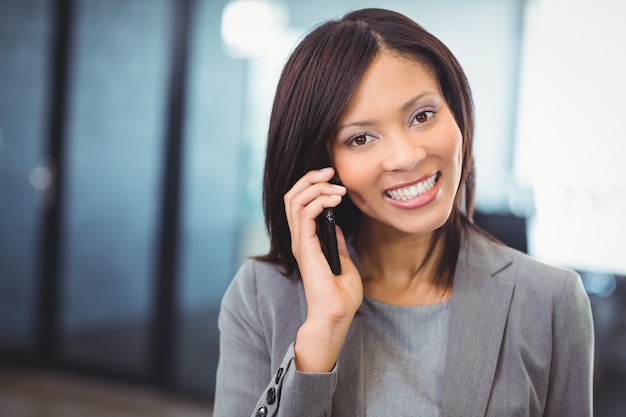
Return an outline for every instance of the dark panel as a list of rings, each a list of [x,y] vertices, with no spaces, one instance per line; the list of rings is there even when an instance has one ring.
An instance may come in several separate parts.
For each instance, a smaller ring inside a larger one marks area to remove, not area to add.
[[[60,350],[62,362],[125,375],[144,377],[150,373],[154,287],[159,244],[160,208],[164,169],[162,165],[167,115],[168,84],[170,67],[172,2],[167,0],[149,1],[134,0],[128,1],[85,0],[76,2],[76,26],[71,67],[72,83],[69,99],[67,154],[67,185],[65,193],[61,290],[62,294]]]
[[[0,349],[25,352],[34,348],[36,343],[37,295],[39,255],[40,199],[33,187],[44,190],[50,181],[46,169],[34,170],[43,162],[44,146],[47,140],[48,82],[50,72],[51,16],[48,0],[25,0],[21,1],[0,1]]]

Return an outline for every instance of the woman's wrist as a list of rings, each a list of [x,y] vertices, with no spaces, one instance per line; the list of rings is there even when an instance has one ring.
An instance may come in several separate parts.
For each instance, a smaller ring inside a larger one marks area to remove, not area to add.
[[[297,335],[295,346],[295,356],[296,368],[299,372],[310,373],[323,373],[332,371],[336,363],[350,326],[350,323],[331,324],[306,320],[300,328]]]

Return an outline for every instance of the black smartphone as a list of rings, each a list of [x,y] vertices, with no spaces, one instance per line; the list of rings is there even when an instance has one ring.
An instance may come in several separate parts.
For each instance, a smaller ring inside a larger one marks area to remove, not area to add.
[[[341,267],[339,257],[335,223],[334,212],[332,208],[325,208],[317,219],[317,228],[322,250],[330,266],[332,272],[336,275],[341,275]]]

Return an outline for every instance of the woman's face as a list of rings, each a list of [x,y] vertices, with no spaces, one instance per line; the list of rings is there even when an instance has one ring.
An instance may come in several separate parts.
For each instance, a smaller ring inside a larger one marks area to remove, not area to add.
[[[365,216],[364,221],[382,230],[422,235],[430,233],[444,224],[450,215],[459,184],[462,166],[462,134],[443,96],[437,79],[427,67],[407,58],[382,54],[373,61],[363,76],[340,122],[338,134],[333,143],[332,152],[337,173],[353,202]]]

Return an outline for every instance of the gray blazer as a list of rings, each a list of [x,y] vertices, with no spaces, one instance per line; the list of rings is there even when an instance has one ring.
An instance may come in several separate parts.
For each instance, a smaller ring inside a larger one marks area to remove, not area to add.
[[[463,241],[456,272],[451,303],[441,417],[505,416],[592,416],[593,327],[589,300],[575,272],[543,264],[520,252],[493,242],[473,230]],[[217,373],[214,417],[230,417],[263,415],[292,417],[309,416],[365,416],[360,354],[368,336],[363,333],[361,316],[357,313],[333,373],[303,374],[295,370],[293,346],[297,331],[306,316],[306,305],[302,283],[298,276],[283,277],[277,265],[250,260],[242,266],[223,298],[219,319],[220,337],[220,356]],[[261,408],[267,414],[256,414]]]

